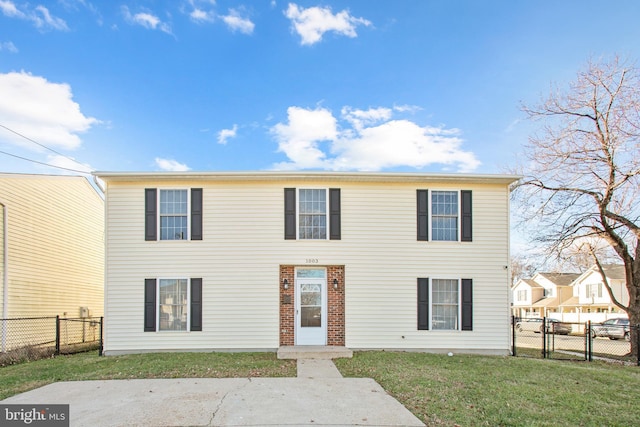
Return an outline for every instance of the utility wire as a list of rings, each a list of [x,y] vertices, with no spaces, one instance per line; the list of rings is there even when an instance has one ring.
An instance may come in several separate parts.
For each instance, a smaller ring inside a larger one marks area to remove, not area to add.
[[[61,153],[34,140],[4,125],[0,124],[0,127],[5,129],[12,133],[25,139],[45,149],[50,151],[75,163],[84,167],[84,165],[76,160]],[[74,172],[82,173],[86,174],[91,172],[77,170],[54,165],[30,159],[2,151],[0,153],[17,158],[27,161],[51,167]]]
[[[42,165],[54,168],[85,174],[89,174],[92,172],[90,171],[82,171],[74,169],[67,168],[46,163],[30,159],[9,153],[0,150],[0,153],[3,154],[23,160]]]

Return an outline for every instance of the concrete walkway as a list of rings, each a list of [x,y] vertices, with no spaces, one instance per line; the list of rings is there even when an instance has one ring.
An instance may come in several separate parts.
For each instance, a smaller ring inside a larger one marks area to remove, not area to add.
[[[331,360],[299,359],[297,378],[197,379],[168,379],[59,382],[6,399],[1,403],[46,404],[70,404],[70,426],[331,426],[424,426],[419,420],[372,379],[343,378]]]

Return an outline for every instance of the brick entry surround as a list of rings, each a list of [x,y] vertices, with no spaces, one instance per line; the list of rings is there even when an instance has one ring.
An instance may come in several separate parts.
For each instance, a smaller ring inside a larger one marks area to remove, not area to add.
[[[344,266],[326,266],[327,272],[327,292],[328,298],[327,315],[327,346],[345,346],[345,317]],[[280,346],[293,346],[295,342],[295,273],[295,266],[281,265],[279,286],[280,292]],[[288,289],[285,290],[283,285],[285,278],[289,284]],[[335,278],[338,283],[338,288],[334,289],[333,283]]]

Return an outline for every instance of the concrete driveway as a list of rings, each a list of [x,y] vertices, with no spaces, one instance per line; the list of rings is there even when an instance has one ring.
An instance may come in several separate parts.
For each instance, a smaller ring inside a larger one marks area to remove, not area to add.
[[[342,378],[331,360],[298,360],[298,378],[190,379],[113,380],[101,381],[59,382],[6,399],[1,403],[46,404],[70,404],[70,426],[310,426],[424,426],[419,420],[372,379]]]

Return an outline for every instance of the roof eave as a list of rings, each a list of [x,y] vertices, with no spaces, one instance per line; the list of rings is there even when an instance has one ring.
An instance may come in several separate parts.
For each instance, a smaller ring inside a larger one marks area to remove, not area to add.
[[[479,183],[509,185],[522,178],[516,175],[480,174],[408,173],[382,173],[360,172],[329,172],[313,171],[303,172],[299,171],[291,172],[273,171],[241,172],[121,172],[97,171],[92,174],[107,182],[167,181],[187,181],[200,180],[233,181],[302,181],[318,180],[350,182],[408,182],[423,183],[434,182]]]

